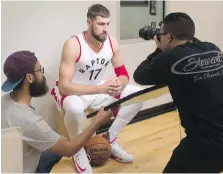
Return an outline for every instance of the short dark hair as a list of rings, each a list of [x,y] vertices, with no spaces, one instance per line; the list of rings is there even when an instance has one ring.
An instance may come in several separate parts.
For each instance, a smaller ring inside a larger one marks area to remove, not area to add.
[[[110,17],[110,13],[108,9],[102,5],[100,4],[95,4],[90,7],[89,8],[87,14],[87,18],[94,19],[98,16],[104,17],[106,18]]]
[[[191,40],[194,38],[195,30],[195,25],[193,21],[190,16],[185,13],[179,12],[175,12],[177,13],[171,13],[164,18],[163,23],[164,24],[163,26],[164,32],[167,32],[171,34],[175,39],[180,40]]]

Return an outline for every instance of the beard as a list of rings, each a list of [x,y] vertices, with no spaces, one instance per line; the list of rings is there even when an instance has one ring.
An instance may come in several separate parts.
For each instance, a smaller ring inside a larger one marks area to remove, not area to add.
[[[43,80],[40,82],[39,83],[36,79],[30,86],[30,93],[31,97],[39,97],[45,95],[46,95],[49,90],[49,89],[46,83],[46,79],[43,75]]]
[[[95,34],[94,30],[92,28],[91,34],[92,32],[92,35],[96,40],[100,42],[104,42],[105,41],[107,37],[107,33],[104,33],[99,35]]]

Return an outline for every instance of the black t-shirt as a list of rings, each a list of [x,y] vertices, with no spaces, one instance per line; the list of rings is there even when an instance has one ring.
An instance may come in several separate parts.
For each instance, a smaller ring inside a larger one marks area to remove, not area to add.
[[[134,74],[134,79],[136,83],[143,85],[166,85],[168,86],[173,99],[178,109],[180,116],[182,125],[185,129],[188,138],[190,139],[209,144],[215,144],[223,146],[223,56],[219,48],[215,45],[211,43],[198,41],[193,43],[188,42],[173,49],[162,52],[158,49],[144,61],[139,65]]]

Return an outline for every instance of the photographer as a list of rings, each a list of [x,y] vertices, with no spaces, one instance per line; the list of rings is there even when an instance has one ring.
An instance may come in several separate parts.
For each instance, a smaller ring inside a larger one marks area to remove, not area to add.
[[[214,44],[207,42],[202,42],[194,38],[195,30],[195,26],[193,21],[186,13],[171,13],[164,18],[160,29],[153,29],[146,27],[140,30],[140,37],[146,40],[154,39],[157,46],[155,52],[148,56],[146,60],[139,65],[134,73],[134,78],[135,82],[141,85],[167,85],[174,101],[179,111],[181,123],[185,130],[186,136],[174,150],[170,160],[163,171],[165,173],[187,173],[192,172],[201,173],[205,172],[212,173],[218,173],[223,171],[223,57],[219,48]]]

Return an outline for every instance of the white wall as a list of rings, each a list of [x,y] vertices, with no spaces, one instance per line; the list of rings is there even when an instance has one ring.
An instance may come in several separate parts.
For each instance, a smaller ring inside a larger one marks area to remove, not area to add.
[[[162,1],[158,1],[156,5],[157,11],[158,13],[155,15],[151,15],[150,12],[150,2],[148,5],[142,6],[122,6],[120,9],[120,26],[121,39],[129,39],[138,38],[138,34],[139,28],[141,28],[146,25],[151,25],[151,22],[156,22],[158,27],[158,24],[160,24],[156,21],[161,21],[163,17],[162,8],[163,10],[163,3]]]
[[[196,31],[196,37],[197,37],[204,41],[207,41],[215,43],[217,45],[223,50],[223,42],[222,38],[223,24],[223,1],[221,0],[219,1],[169,1],[168,8],[169,12],[177,12],[181,11],[186,13],[190,15],[191,16],[195,23]]]
[[[34,2],[23,1],[25,2],[2,2],[2,50],[1,67],[2,67],[7,56],[15,51],[23,49],[28,49],[35,52],[42,64],[45,68],[49,86],[51,87],[58,75],[58,69],[61,56],[61,52],[64,41],[72,35],[85,29],[86,29],[86,13],[89,6],[94,3],[98,3],[95,1],[91,2],[83,1],[82,2],[74,1],[63,2],[53,1],[44,2],[44,1]],[[223,2],[207,2],[169,1],[167,7],[168,12],[182,11],[187,13],[192,16],[196,24],[196,36],[202,40],[206,40],[214,42],[223,50],[223,41],[221,36],[223,29]],[[139,39],[137,40],[121,42],[121,48],[122,56],[131,77],[134,71],[139,63],[143,61],[155,48],[155,44],[152,40],[146,42]],[[36,108],[37,112],[44,116],[54,129],[55,107],[51,99],[48,94],[47,96],[33,100],[33,104]],[[119,27],[119,8],[116,1],[99,1],[103,4],[111,11],[112,21],[110,27],[110,33],[118,38],[120,32]],[[144,108],[171,101],[172,99],[168,94],[162,98],[150,102],[146,102]],[[110,66],[106,73],[106,77],[110,75],[113,71]],[[5,79],[3,72],[1,76],[3,82]],[[131,83],[134,83],[133,79],[131,78]]]
[[[13,127],[9,128],[1,129],[1,160],[1,172],[4,173],[23,173],[23,142],[21,129],[16,127]]]

